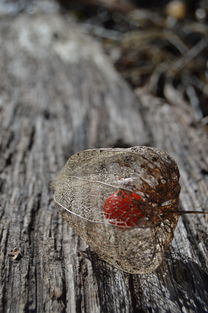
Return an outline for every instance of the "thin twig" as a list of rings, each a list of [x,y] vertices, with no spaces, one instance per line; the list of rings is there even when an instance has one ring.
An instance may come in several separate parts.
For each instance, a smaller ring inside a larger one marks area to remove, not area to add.
[[[181,58],[175,62],[172,66],[169,71],[169,73],[173,72],[175,73],[181,70],[189,63],[198,55],[208,46],[208,37],[202,39],[193,47]]]

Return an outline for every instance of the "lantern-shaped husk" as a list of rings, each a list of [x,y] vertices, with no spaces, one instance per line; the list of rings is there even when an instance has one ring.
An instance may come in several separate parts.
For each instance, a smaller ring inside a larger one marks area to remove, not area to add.
[[[142,274],[154,271],[162,262],[164,251],[169,245],[173,237],[173,233],[179,217],[177,213],[178,205],[178,198],[180,190],[178,168],[174,160],[166,153],[154,148],[140,146],[142,147],[98,149],[86,150],[71,156],[55,181],[55,201],[62,210],[64,217],[77,234],[86,241],[101,258],[123,271]],[[104,213],[105,201],[118,190],[135,193],[141,197],[140,207],[142,212],[142,216],[134,227],[116,225],[116,222],[107,219]]]

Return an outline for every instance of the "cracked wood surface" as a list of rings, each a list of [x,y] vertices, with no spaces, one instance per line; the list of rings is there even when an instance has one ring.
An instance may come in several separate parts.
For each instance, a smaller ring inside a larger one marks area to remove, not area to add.
[[[133,312],[144,313],[151,312],[170,313],[207,312],[208,287],[207,260],[207,216],[186,216],[181,218],[177,228],[171,250],[167,254],[163,265],[154,273],[146,275],[130,275],[119,271],[98,258],[63,220],[52,199],[51,183],[57,173],[71,154],[86,148],[141,145],[149,144],[164,149],[174,156],[180,167],[182,188],[181,205],[183,209],[201,209],[207,206],[208,160],[207,129],[193,124],[194,114],[182,106],[165,104],[139,90],[137,99],[125,83],[112,68],[99,46],[63,16],[55,15],[36,15],[30,16],[22,14],[15,18],[3,17],[0,22],[0,65],[1,69],[0,90],[0,249],[0,271],[1,275],[0,294],[0,312],[18,313],[25,312],[74,312],[99,313]],[[20,249],[21,255],[14,261],[9,253],[15,248]]]

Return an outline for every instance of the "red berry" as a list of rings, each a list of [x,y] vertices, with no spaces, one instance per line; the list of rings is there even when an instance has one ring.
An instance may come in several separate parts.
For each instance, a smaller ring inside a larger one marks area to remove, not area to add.
[[[138,194],[128,191],[122,190],[118,190],[107,198],[104,204],[104,212],[105,218],[109,220],[109,223],[113,224],[119,227],[133,227],[137,225],[140,218],[144,216],[144,215],[141,209],[141,203],[142,199]]]

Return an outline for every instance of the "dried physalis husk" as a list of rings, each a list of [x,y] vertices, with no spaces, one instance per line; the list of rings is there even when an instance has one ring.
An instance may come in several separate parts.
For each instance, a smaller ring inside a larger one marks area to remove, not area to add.
[[[129,273],[148,273],[154,271],[162,262],[164,251],[169,245],[173,237],[173,232],[177,223],[179,215],[177,211],[180,188],[179,181],[179,170],[174,160],[166,153],[154,148],[139,146],[138,147],[126,148],[93,149],[83,151],[71,156],[55,181],[55,201],[63,210],[64,216],[76,233],[88,243],[101,258],[118,268]]]

